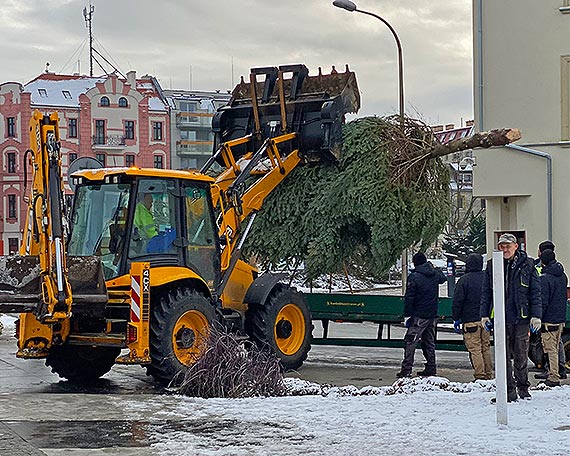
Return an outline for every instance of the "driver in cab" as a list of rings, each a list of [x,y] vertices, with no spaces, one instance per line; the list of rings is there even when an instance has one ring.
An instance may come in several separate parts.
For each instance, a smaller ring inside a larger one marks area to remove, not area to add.
[[[154,219],[151,209],[153,201],[152,193],[144,193],[143,200],[138,202],[135,211],[134,221],[135,231],[135,238],[137,237],[143,240],[147,241],[158,235],[158,231],[154,221]],[[138,237],[136,235],[138,231]]]

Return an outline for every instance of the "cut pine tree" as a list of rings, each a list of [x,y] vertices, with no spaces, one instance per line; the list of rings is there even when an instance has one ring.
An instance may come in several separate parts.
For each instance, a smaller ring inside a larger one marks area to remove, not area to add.
[[[359,118],[343,126],[344,141],[342,155],[337,164],[297,167],[266,200],[248,239],[247,250],[255,255],[264,267],[272,268],[285,262],[290,265],[304,265],[306,279],[311,280],[323,274],[346,274],[346,266],[352,275],[379,278],[397,261],[403,249],[415,245],[424,248],[433,242],[442,231],[450,212],[449,171],[439,157],[452,153],[477,147],[489,147],[507,144],[519,138],[521,134],[515,129],[506,129],[480,133],[443,145],[436,140],[432,128],[419,121],[407,118],[403,124],[399,116]]]

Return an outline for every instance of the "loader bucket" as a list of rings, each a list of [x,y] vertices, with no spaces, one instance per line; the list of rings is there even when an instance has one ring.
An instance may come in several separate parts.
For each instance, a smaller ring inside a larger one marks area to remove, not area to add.
[[[39,257],[35,256],[0,256],[0,312],[11,313],[32,312],[41,301],[41,279]],[[70,255],[67,259],[67,278],[71,286],[73,299],[72,308],[73,313],[101,316],[104,314],[104,306],[108,299],[101,263],[98,257],[88,256],[82,257]]]
[[[238,148],[232,148],[237,159],[249,150],[256,150],[265,139],[288,133],[297,133],[296,142],[293,147],[297,148],[304,159],[308,161],[319,161],[323,159],[339,158],[342,144],[342,124],[347,113],[356,113],[360,106],[360,97],[355,74],[347,69],[340,73],[333,68],[331,74],[322,74],[319,67],[319,75],[309,76],[307,66],[301,64],[276,67],[252,68],[249,82],[242,81],[234,88],[229,104],[219,109],[212,120],[212,128],[215,134],[215,152],[222,143],[252,134],[253,144],[245,144]]]

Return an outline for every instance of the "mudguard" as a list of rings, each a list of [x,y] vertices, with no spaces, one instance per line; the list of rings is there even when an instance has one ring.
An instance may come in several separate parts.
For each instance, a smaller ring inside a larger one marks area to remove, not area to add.
[[[271,292],[278,283],[288,277],[286,273],[265,273],[255,279],[247,291],[243,301],[249,305],[263,305],[266,301]]]

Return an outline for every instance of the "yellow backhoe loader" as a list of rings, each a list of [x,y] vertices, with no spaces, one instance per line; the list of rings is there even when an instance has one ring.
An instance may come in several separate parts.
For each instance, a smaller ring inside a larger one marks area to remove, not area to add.
[[[358,111],[360,100],[354,72],[348,71],[310,76],[304,64],[252,69],[249,81],[236,85],[229,104],[216,112],[212,125],[215,136],[213,155],[201,170],[166,170],[137,168],[106,168],[77,171],[70,178],[75,190],[68,232],[63,201],[57,115],[35,113],[31,121],[33,180],[28,219],[20,255],[0,258],[0,311],[22,312],[17,327],[19,358],[44,358],[53,371],[69,380],[87,382],[106,374],[115,363],[145,365],[148,373],[161,383],[168,383],[181,368],[194,362],[210,325],[217,321],[250,337],[255,343],[273,348],[285,370],[299,368],[310,349],[312,322],[302,294],[283,282],[283,274],[263,273],[240,258],[243,245],[263,201],[295,167],[305,163],[336,159],[342,143],[342,125],[346,113]],[[209,177],[214,166],[224,167],[217,177]]]

